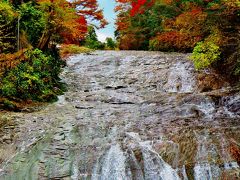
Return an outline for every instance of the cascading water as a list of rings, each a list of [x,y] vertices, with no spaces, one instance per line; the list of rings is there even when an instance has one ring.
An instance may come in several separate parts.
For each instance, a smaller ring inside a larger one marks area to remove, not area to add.
[[[98,51],[89,55],[78,55],[70,57],[67,62],[68,66],[62,74],[63,81],[68,84],[68,90],[64,95],[59,97],[59,102],[47,106],[36,112],[28,113],[13,113],[8,116],[17,124],[4,127],[3,131],[11,136],[3,135],[0,139],[0,163],[0,180],[16,179],[20,180],[29,179],[57,179],[130,180],[176,180],[180,179],[187,180],[213,180],[224,179],[229,180],[240,179],[239,171],[240,155],[240,128],[239,124],[240,108],[240,95],[230,88],[215,89],[206,87],[203,92],[198,88],[200,83],[198,74],[203,72],[195,72],[193,67],[186,54],[168,54],[156,52],[114,51]],[[212,73],[209,71],[205,76]]]
[[[224,111],[224,113],[230,116],[231,117],[240,117],[240,95],[238,94],[239,95],[229,96],[221,98],[221,102],[220,103],[222,104]]]
[[[110,149],[108,150],[107,154],[103,157],[101,166],[100,168],[98,164],[95,168],[95,169],[93,173],[92,180],[122,180],[127,179],[125,167],[125,163],[126,159],[121,149],[119,144],[115,144],[117,145],[112,145]]]
[[[166,180],[170,179],[172,180],[176,180],[180,179],[176,171],[168,164],[164,161],[160,155],[153,150],[149,144],[149,142],[140,143],[141,145],[144,162],[144,166],[145,178],[147,180],[154,180],[152,179],[159,180]]]
[[[202,135],[196,133],[197,140],[198,144],[196,160],[197,164],[195,165],[194,170],[195,179],[198,180],[207,180],[218,179],[220,176],[220,169],[214,164],[213,163],[215,162],[208,162],[209,158],[214,158],[214,156],[216,153],[216,148],[210,141],[209,143],[209,138],[207,132],[203,132],[205,133]]]
[[[195,85],[195,80],[193,72],[194,69],[192,65],[188,62],[183,62],[179,61],[181,62],[177,62],[170,70],[168,77],[168,81],[166,85],[165,86],[166,91],[169,92],[173,92],[188,93],[193,92]]]
[[[127,154],[129,158],[127,162],[126,157],[118,144],[116,145],[112,145],[110,149],[106,153],[97,163],[93,170],[92,180],[118,179],[132,179],[133,177],[137,179],[156,180],[178,180],[180,179],[177,173],[177,171],[172,168],[169,164],[165,162],[159,154],[155,152],[151,145],[151,141],[141,141],[140,137],[136,133],[130,132],[126,134],[132,137],[134,142],[127,143],[129,149],[124,153]],[[133,151],[137,149],[141,152],[143,160],[143,166],[138,162]],[[129,170],[131,171],[127,171],[127,167],[130,167],[131,165],[135,167]]]

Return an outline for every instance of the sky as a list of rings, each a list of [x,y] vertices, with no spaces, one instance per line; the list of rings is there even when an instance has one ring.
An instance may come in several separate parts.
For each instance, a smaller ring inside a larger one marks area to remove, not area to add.
[[[99,5],[104,11],[104,15],[106,19],[109,23],[104,29],[97,30],[96,32],[98,36],[98,40],[102,41],[103,42],[105,41],[106,37],[110,37],[114,38],[115,25],[114,24],[116,17],[116,13],[114,12],[115,4],[115,0],[98,0],[99,4]]]

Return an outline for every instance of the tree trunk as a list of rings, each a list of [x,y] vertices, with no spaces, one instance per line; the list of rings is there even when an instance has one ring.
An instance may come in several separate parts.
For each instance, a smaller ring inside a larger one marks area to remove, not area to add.
[[[47,31],[43,31],[45,32],[43,33],[41,38],[39,42],[37,48],[38,46],[38,49],[42,50],[46,50],[48,47],[48,45],[50,41],[51,36],[51,32]]]

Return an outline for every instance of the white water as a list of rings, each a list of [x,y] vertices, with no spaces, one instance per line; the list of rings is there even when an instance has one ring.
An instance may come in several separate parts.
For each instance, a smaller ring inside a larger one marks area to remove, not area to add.
[[[101,167],[101,171],[100,173],[96,172],[97,168],[96,168],[94,173],[93,174],[92,180],[123,180],[127,179],[125,165],[125,161],[126,159],[122,150],[121,149],[119,144],[115,144],[117,145],[112,145],[108,152],[107,153],[104,157],[103,160]]]
[[[194,168],[194,176],[195,180],[212,180],[213,178],[211,166],[209,163],[203,163],[201,164],[196,164]]]
[[[22,126],[23,132],[19,142],[27,142],[19,147],[28,147],[23,151],[32,149],[32,145],[41,145],[42,141],[36,138],[35,132],[43,136],[49,132],[51,142],[43,139],[48,147],[46,151],[38,153],[44,156],[44,160],[40,162],[39,169],[42,173],[38,179],[45,179],[44,175],[48,174],[53,179],[64,179],[125,180],[131,179],[144,180],[176,180],[181,179],[212,180],[228,177],[233,177],[232,173],[239,173],[239,166],[230,151],[231,142],[235,142],[236,148],[239,143],[239,126],[238,122],[239,110],[239,94],[222,97],[219,90],[203,93],[198,91],[193,66],[187,61],[185,56],[162,54],[156,55],[146,54],[146,52],[111,52],[98,52],[91,56],[81,55],[73,56],[68,62],[68,68],[63,74],[64,81],[69,84],[69,90],[64,96],[60,96],[58,103],[48,106],[47,110],[21,115],[19,122],[27,120]],[[14,166],[5,167],[3,172],[9,172],[17,166],[19,174],[38,174],[38,169],[30,168],[31,164],[36,164],[33,153],[28,153],[21,158],[13,160]],[[66,162],[66,166],[62,166],[62,161]],[[20,177],[14,171],[14,177]],[[223,134],[224,140],[218,135]],[[70,160],[68,154],[72,154]],[[34,175],[32,179],[37,179]],[[23,169],[24,165],[28,168]]]
[[[214,164],[210,163],[208,160],[209,158],[213,158],[216,153],[215,150],[216,149],[214,145],[209,142],[209,139],[208,132],[205,131],[204,134],[199,134],[195,133],[197,139],[198,145],[197,154],[196,159],[197,163],[194,168],[194,176],[195,180],[208,180],[217,179],[220,175],[220,168]]]
[[[215,110],[215,108],[214,103],[213,103],[209,101],[205,102],[201,102],[201,104],[196,106],[198,107],[200,111],[204,113],[206,119],[207,118],[212,119],[213,115],[213,113]]]
[[[176,170],[173,169],[170,165],[166,163],[158,153],[153,150],[149,142],[144,142],[140,143],[142,150],[143,157],[144,161],[144,165],[145,179],[148,180],[178,180],[180,179],[178,175]]]
[[[129,156],[132,162],[132,166],[134,166],[134,171],[132,172],[126,168],[130,166],[128,165],[126,157],[119,144],[115,145],[112,145],[108,152],[104,156],[102,162],[101,160],[97,163],[93,173],[92,180],[121,180],[132,179],[132,173],[134,173],[134,177],[139,180],[143,179],[150,180],[179,180],[180,178],[176,170],[172,168],[169,164],[165,162],[162,158],[152,147],[150,141],[141,141],[141,140],[138,134],[133,132],[130,132],[126,134],[130,138],[135,142],[129,145],[129,152],[130,150]],[[142,153],[144,167],[143,165],[143,173],[141,166],[137,160],[131,148],[139,148]]]
[[[136,141],[135,144],[136,142],[139,146],[141,150],[144,162],[144,179],[149,180],[176,180],[180,179],[178,175],[176,170],[172,168],[169,164],[165,162],[161,156],[153,149],[151,145],[151,141],[141,141],[141,139],[138,134],[133,132],[130,132],[126,134],[131,138]]]
[[[168,92],[173,92],[188,93],[193,92],[195,85],[196,81],[193,73],[193,69],[192,65],[188,62],[177,62],[170,70],[170,72],[168,76],[168,81],[166,85],[165,86],[165,90]]]
[[[187,174],[186,171],[185,164],[182,168],[182,170],[183,180],[188,180]]]
[[[238,117],[240,117],[240,95],[234,95],[236,96],[231,96],[223,97],[221,100],[222,106],[223,104],[223,110],[219,113],[223,113],[225,114],[231,118]]]

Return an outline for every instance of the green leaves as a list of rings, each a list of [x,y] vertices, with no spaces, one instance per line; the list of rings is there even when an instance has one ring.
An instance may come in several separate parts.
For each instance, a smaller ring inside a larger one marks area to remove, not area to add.
[[[108,37],[107,39],[106,37],[106,48],[109,49],[113,50],[117,47],[116,43],[112,38]]]
[[[26,4],[22,4],[19,8],[19,12],[21,17],[20,22],[20,26],[21,30],[26,32],[28,39],[31,44],[31,45],[36,46],[39,40],[46,25],[46,20],[44,12],[39,9],[31,3],[24,3]]]
[[[94,27],[93,26],[89,26],[88,28],[88,32],[85,40],[85,46],[86,46],[91,49],[104,49],[104,44],[102,42],[98,41],[97,35]]]
[[[16,16],[16,15],[13,10],[11,6],[6,2],[0,2],[0,19],[5,21],[5,23],[8,22],[10,22],[14,20]]]
[[[21,63],[17,66],[6,73],[5,77],[4,77],[0,88],[2,92],[3,96],[7,97],[11,99],[13,97],[17,97],[21,99],[29,99],[41,101],[46,101],[51,100],[56,98],[56,96],[59,92],[55,92],[54,88],[59,86],[56,74],[58,75],[61,63],[56,63],[54,67],[52,64],[53,58],[50,56],[45,55],[42,51],[36,49],[34,50],[30,50],[26,52],[26,56],[28,60],[28,62]],[[48,98],[42,98],[48,96]]]
[[[212,42],[204,41],[206,42],[199,42],[195,48],[194,49],[191,57],[190,58],[194,63],[195,67],[197,70],[211,66],[212,64],[220,59],[221,52],[219,46],[218,46]]]

